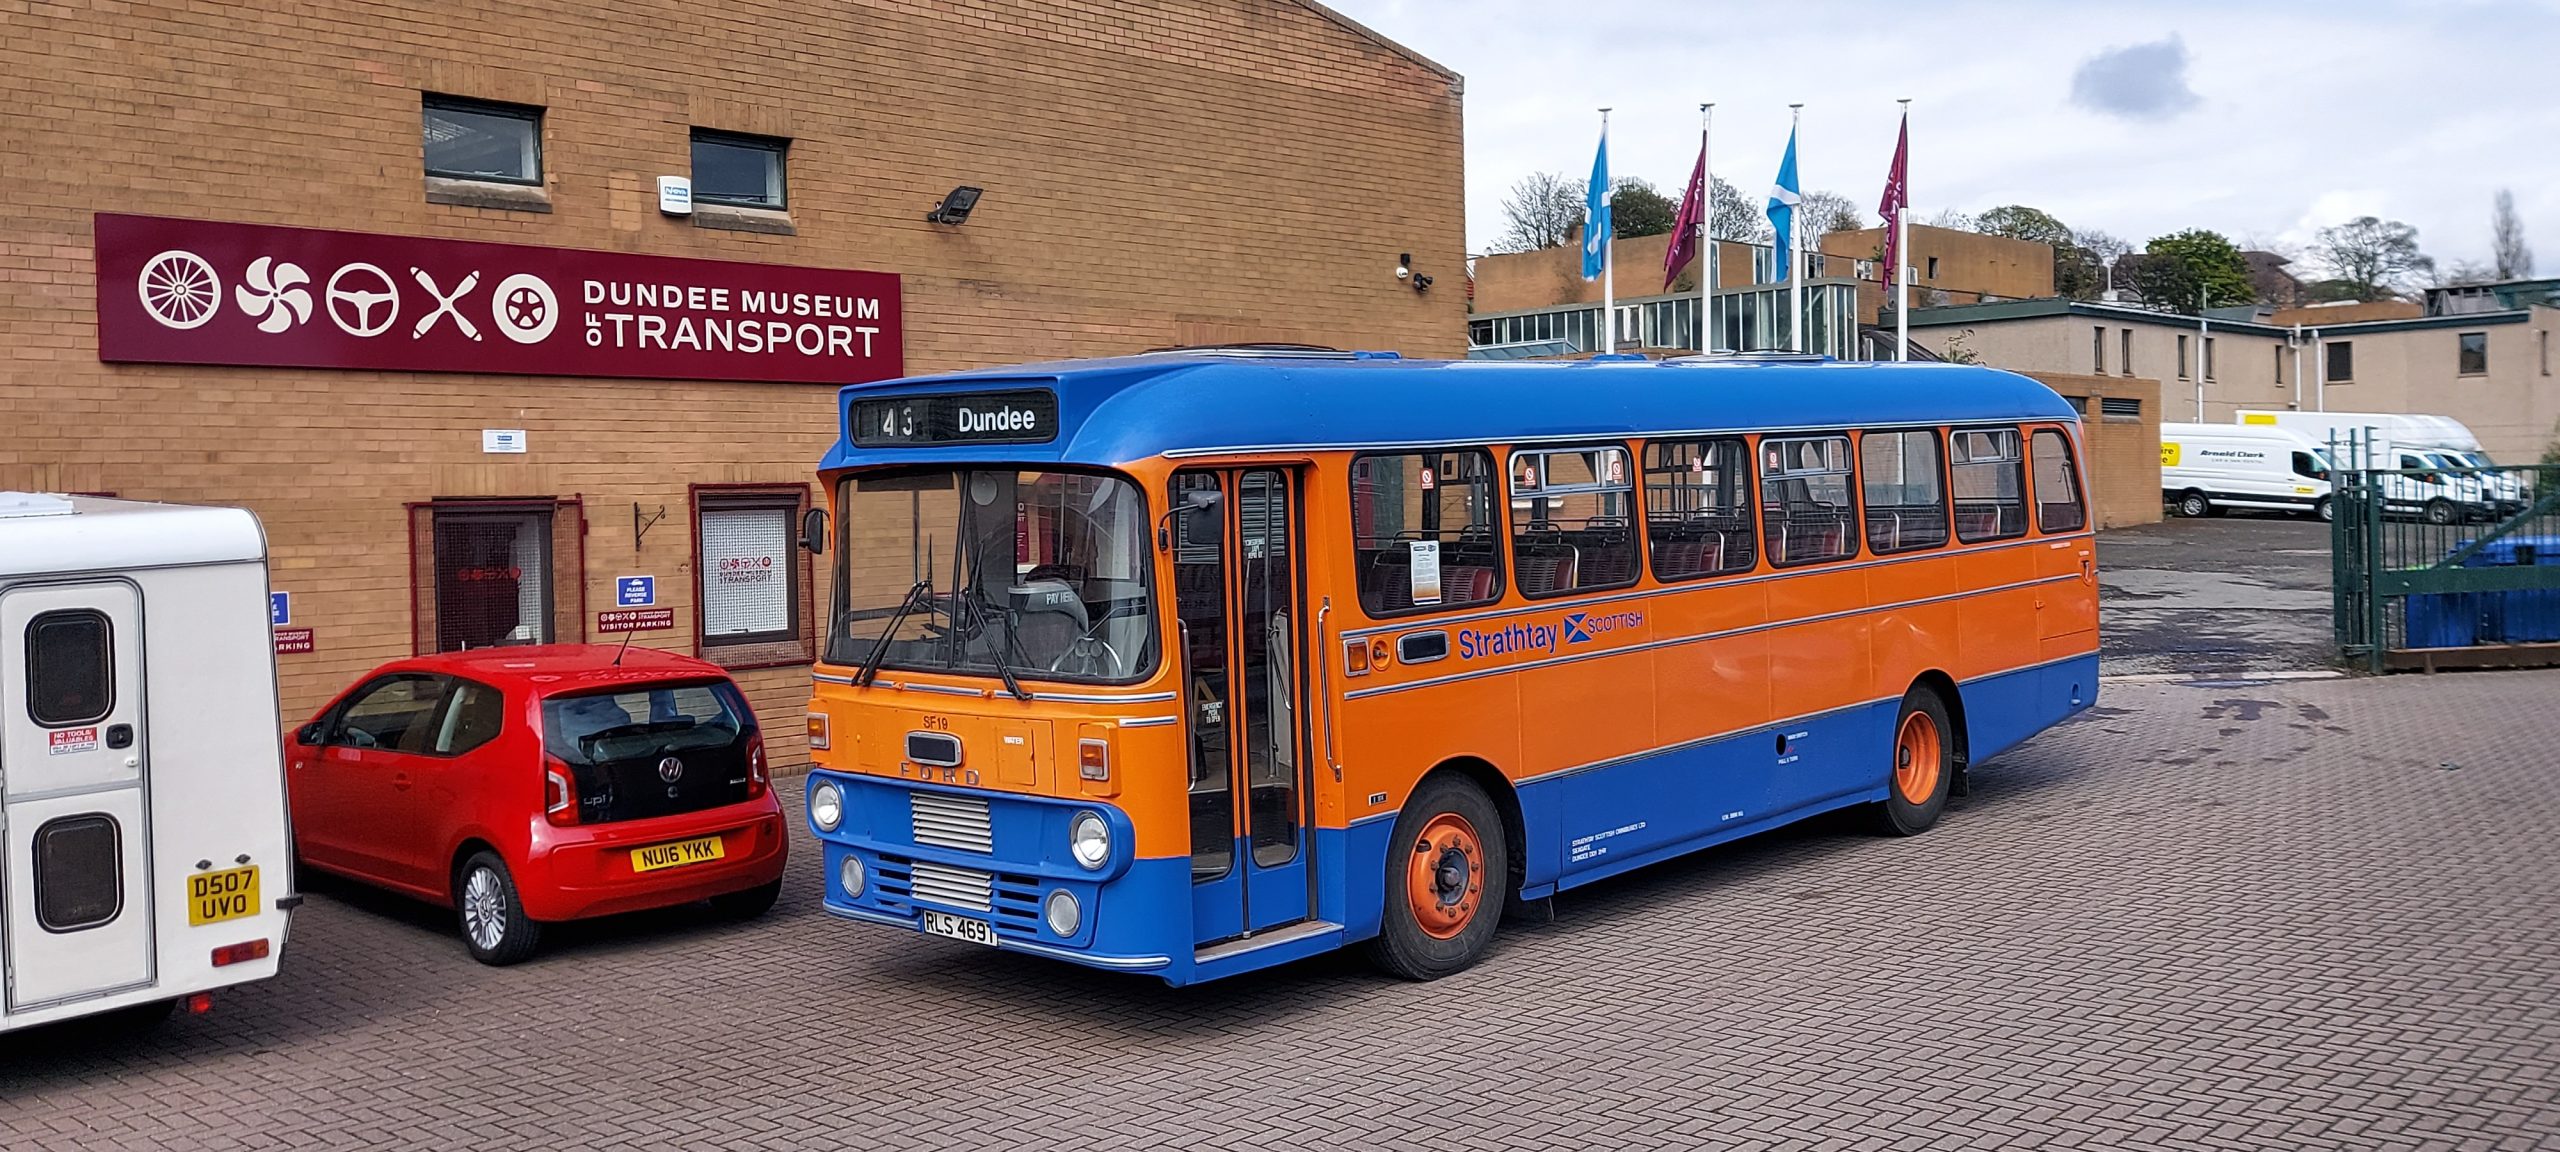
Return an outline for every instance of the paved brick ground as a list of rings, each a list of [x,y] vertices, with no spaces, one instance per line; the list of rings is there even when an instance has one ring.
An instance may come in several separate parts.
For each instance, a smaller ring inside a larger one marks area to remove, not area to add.
[[[1979,772],[1973,797],[1927,838],[1881,841],[1832,822],[1709,853],[1565,898],[1556,923],[1511,928],[1479,969],[1431,986],[1385,982],[1343,957],[1187,991],[831,921],[816,912],[807,855],[774,917],[740,928],[689,912],[621,920],[570,934],[536,963],[500,972],[471,964],[440,918],[399,902],[328,888],[308,906],[283,976],[137,1044],[56,1031],[0,1041],[0,1148],[881,1148],[1158,1146],[1192,1148],[2549,1148],[2560,1142],[2560,859],[2549,838],[2560,822],[2560,672],[2214,686],[2113,686],[2102,710]]]

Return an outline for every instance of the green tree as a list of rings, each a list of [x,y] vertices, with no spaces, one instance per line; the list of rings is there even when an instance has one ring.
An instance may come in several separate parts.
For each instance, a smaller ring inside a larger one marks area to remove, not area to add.
[[[1678,204],[1642,179],[1629,177],[1619,179],[1611,193],[1610,204],[1614,237],[1623,238],[1659,235],[1671,232],[1677,223]]]
[[[2044,211],[2023,205],[2007,205],[1990,209],[1974,217],[1974,230],[1982,233],[2049,245],[2058,251],[2073,243],[2073,233],[2063,222]]]
[[[2231,240],[2211,230],[2192,229],[2153,238],[2145,247],[2143,258],[2133,274],[2135,285],[2149,304],[2176,309],[2195,308],[2201,292],[2205,307],[2223,307],[2250,303],[2254,298],[2247,263]]]

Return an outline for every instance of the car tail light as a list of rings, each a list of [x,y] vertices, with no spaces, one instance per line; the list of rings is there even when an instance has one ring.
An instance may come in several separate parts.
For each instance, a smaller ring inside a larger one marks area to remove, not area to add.
[[[220,967],[267,958],[270,954],[270,941],[264,938],[251,941],[214,948],[211,953],[212,966]]]
[[[762,798],[769,786],[768,770],[764,746],[761,736],[750,739],[747,752],[749,772],[748,787],[748,799]]]
[[[550,823],[560,826],[573,826],[580,822],[577,807],[577,797],[570,766],[555,757],[545,756],[545,814]]]
[[[1104,739],[1086,738],[1079,742],[1079,769],[1081,779],[1098,781],[1110,779],[1109,745]]]

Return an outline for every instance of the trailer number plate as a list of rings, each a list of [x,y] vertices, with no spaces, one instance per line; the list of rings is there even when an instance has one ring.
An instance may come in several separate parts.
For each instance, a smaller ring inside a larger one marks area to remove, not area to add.
[[[250,866],[192,874],[187,879],[189,922],[191,926],[201,926],[243,918],[257,912],[260,896],[259,866]]]

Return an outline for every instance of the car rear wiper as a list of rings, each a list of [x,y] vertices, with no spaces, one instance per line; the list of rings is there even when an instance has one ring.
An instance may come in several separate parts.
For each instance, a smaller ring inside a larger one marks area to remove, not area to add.
[[[909,613],[929,594],[931,581],[927,578],[916,581],[902,599],[900,605],[879,636],[872,651],[865,658],[854,679],[857,686],[869,686],[875,678],[892,637]]]

